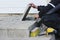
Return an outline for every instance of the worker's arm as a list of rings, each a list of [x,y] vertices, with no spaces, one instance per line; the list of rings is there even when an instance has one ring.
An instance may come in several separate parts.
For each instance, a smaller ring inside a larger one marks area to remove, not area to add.
[[[57,13],[60,14],[60,4],[58,4],[55,8],[51,9],[48,13],[47,11],[47,14]]]
[[[43,15],[44,14],[51,10],[53,7],[49,4],[46,6],[38,6],[37,8],[39,12],[40,10],[39,15],[39,17],[42,17]]]
[[[40,10],[39,15],[40,16],[41,16],[46,13],[53,8],[60,3],[60,1],[58,0],[53,0],[49,3],[48,4],[47,6],[36,6],[35,4],[31,3],[30,2],[31,7],[38,9],[39,12]]]
[[[38,11],[46,11],[47,10],[48,11],[53,8],[55,8],[55,5],[56,7],[59,3],[60,5],[60,0],[51,0],[51,2],[49,2],[47,6],[39,6],[37,7]]]
[[[38,15],[41,16],[43,16],[41,15],[47,12],[55,6],[51,5],[51,3],[50,3],[46,6],[37,6],[33,3],[28,4],[32,6],[30,7],[34,7],[32,8],[38,9],[38,11],[40,11]],[[35,16],[36,16],[36,15],[35,14]]]

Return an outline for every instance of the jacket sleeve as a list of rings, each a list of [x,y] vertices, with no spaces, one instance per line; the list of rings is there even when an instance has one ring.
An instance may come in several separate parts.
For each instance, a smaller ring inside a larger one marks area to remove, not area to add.
[[[46,13],[47,12],[54,7],[52,7],[52,6],[48,4],[47,6],[38,6],[38,11],[43,12],[41,13]]]
[[[45,14],[53,8],[55,8],[52,6],[55,6],[60,3],[60,0],[53,0],[49,3],[52,3],[47,5],[48,6],[38,6],[38,11],[40,11],[39,14],[39,16],[43,16],[41,15]]]
[[[47,6],[38,6],[39,15],[38,13],[39,17],[41,17],[45,14],[54,7],[52,7],[52,6],[48,4]]]

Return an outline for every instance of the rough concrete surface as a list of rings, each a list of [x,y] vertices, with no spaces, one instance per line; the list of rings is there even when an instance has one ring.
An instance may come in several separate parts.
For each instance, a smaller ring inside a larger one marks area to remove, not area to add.
[[[50,40],[51,39],[51,36],[48,36],[46,37],[46,36],[40,36],[40,37],[29,37],[29,30],[28,30],[28,27],[30,27],[31,24],[34,24],[32,23],[33,21],[32,22],[23,22],[23,23],[22,22],[20,23],[20,15],[17,15],[17,16],[14,15],[14,16],[2,16],[0,17],[0,40]],[[22,23],[22,24],[21,23]],[[26,23],[27,23],[27,24]],[[25,24],[26,24],[26,25]],[[16,27],[17,26],[17,27]],[[22,29],[21,29],[22,28]],[[25,29],[24,29],[25,28]]]

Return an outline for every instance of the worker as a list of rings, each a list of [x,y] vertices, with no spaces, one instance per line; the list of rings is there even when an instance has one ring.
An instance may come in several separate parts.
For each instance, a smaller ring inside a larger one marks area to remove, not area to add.
[[[43,21],[43,22],[46,26],[51,27],[57,30],[58,32],[59,33],[55,34],[56,40],[58,40],[58,39],[60,36],[59,31],[60,33],[60,21],[58,21],[57,20],[58,17],[58,20],[60,20],[60,14],[57,14],[60,13],[59,10],[60,12],[60,8],[58,11],[59,12],[56,12],[50,15],[46,15],[46,13],[50,11],[50,10],[54,8],[59,4],[60,4],[60,0],[51,0],[51,2],[49,2],[47,6],[37,6],[33,3],[28,4],[32,6],[30,7],[36,8],[34,9],[38,9],[39,12],[40,10],[39,14],[36,14],[35,17],[37,18],[41,17],[39,18],[44,18]],[[58,23],[55,22],[57,21]],[[60,40],[60,39],[59,38],[59,40]]]

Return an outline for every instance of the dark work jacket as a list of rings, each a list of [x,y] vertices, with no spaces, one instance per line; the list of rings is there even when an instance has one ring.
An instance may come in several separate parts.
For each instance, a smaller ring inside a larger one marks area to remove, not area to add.
[[[60,21],[60,17],[59,18],[58,15],[59,15],[60,16],[60,13],[59,14],[57,13],[60,12],[60,10],[60,9],[58,10],[56,10],[58,11],[53,14],[51,15],[46,15],[46,13],[50,11],[50,10],[54,8],[52,5],[48,4],[47,6],[38,6],[38,10],[39,12],[40,10],[39,15],[43,20],[42,21],[46,26],[56,28],[56,26],[57,28],[57,30],[60,26]],[[50,3],[54,5],[56,7],[59,3],[60,5],[60,0],[52,0]],[[59,27],[58,27],[57,27],[58,25]],[[58,20],[58,21],[57,22],[57,20]]]
[[[46,6],[38,6],[38,11],[41,11],[39,13],[39,17],[41,17],[53,8],[55,8],[51,5],[49,4]],[[58,6],[56,5],[60,4],[60,0],[51,0],[51,2],[49,2],[55,6]]]

